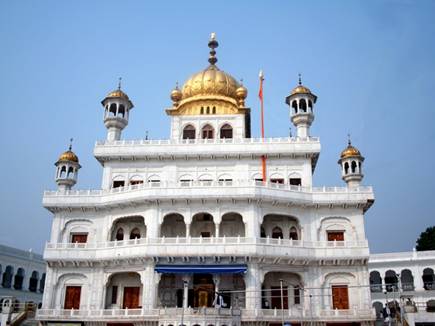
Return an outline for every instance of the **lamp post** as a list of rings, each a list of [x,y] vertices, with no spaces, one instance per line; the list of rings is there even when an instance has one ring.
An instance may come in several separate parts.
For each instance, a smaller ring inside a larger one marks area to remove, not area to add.
[[[280,286],[281,302],[281,316],[282,326],[284,326],[284,306],[283,289],[283,279],[280,279]]]

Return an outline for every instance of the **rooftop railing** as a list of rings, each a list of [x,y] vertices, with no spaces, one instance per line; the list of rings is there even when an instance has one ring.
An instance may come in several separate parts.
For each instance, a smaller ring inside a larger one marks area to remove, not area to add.
[[[319,137],[308,137],[304,138],[296,137],[281,137],[277,138],[224,138],[202,139],[171,139],[149,140],[145,139],[133,140],[120,140],[116,141],[100,140],[96,142],[96,146],[118,146],[141,145],[183,145],[206,144],[245,144],[278,143],[300,143],[319,142]]]

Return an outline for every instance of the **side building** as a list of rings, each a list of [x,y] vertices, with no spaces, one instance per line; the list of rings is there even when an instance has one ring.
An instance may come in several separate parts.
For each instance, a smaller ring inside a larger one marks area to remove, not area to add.
[[[373,306],[376,310],[378,320],[384,319],[387,309],[394,318],[399,318],[401,313],[408,320],[409,324],[424,325],[435,325],[435,251],[414,251],[410,252],[385,253],[377,254],[371,254],[369,259],[370,281],[370,286]]]
[[[120,87],[107,95],[102,102],[108,139],[96,143],[93,153],[103,169],[101,190],[73,190],[80,168],[79,159],[69,148],[56,163],[57,190],[44,192],[43,204],[53,215],[51,236],[44,253],[48,265],[46,291],[38,318],[42,323],[63,322],[83,322],[90,325],[125,323],[166,326],[181,325],[195,326],[270,325],[286,322],[297,324],[313,322],[319,325],[347,324],[366,325],[374,323],[375,315],[371,305],[368,268],[369,250],[364,227],[364,214],[374,202],[373,188],[361,185],[364,156],[351,143],[341,152],[339,170],[346,185],[342,187],[315,187],[312,181],[320,151],[320,138],[310,136],[317,98],[300,80],[285,100],[296,131],[295,137],[251,139],[250,109],[244,105],[248,90],[234,78],[217,67],[216,49],[218,44],[213,34],[208,44],[210,48],[209,65],[188,79],[181,88],[176,87],[171,94],[172,106],[165,110],[171,121],[169,140],[122,140],[122,131],[128,124],[133,107],[132,101]]]
[[[42,304],[42,294],[44,291],[46,272],[46,263],[43,259],[42,255],[34,253],[30,251],[26,251],[4,245],[0,245],[0,277],[1,281],[0,290],[0,300],[5,297],[13,297],[21,303],[30,302],[37,304]]]

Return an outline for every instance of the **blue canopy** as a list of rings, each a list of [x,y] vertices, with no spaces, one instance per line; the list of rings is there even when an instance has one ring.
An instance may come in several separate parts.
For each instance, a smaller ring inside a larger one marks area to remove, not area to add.
[[[155,271],[159,273],[168,273],[181,274],[200,273],[223,274],[227,274],[244,273],[247,269],[247,265],[243,264],[225,265],[171,265],[157,264],[155,267]]]

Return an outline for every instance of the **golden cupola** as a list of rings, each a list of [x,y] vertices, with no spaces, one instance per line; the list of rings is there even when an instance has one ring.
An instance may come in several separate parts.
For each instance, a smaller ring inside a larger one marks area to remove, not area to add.
[[[175,88],[171,93],[171,98],[174,106],[166,111],[170,115],[187,115],[206,114],[208,106],[210,114],[227,114],[244,113],[245,109],[245,100],[247,96],[247,89],[232,76],[217,67],[216,49],[219,45],[213,32],[208,44],[210,50],[209,61],[209,67],[194,74],[182,85],[181,89]]]
[[[76,154],[71,150],[71,146],[70,145],[69,150],[66,151],[59,156],[58,162],[67,161],[72,162],[79,163],[79,160]]]
[[[355,157],[361,158],[362,156],[360,152],[357,148],[352,145],[350,139],[348,141],[348,146],[341,152],[340,159],[350,158]]]
[[[55,164],[56,168],[56,173],[55,180],[58,186],[59,190],[67,190],[71,189],[71,187],[75,185],[77,181],[78,171],[81,167],[79,163],[79,160],[77,156],[72,150],[72,138],[71,142],[67,151],[63,152],[59,157],[59,158]]]

